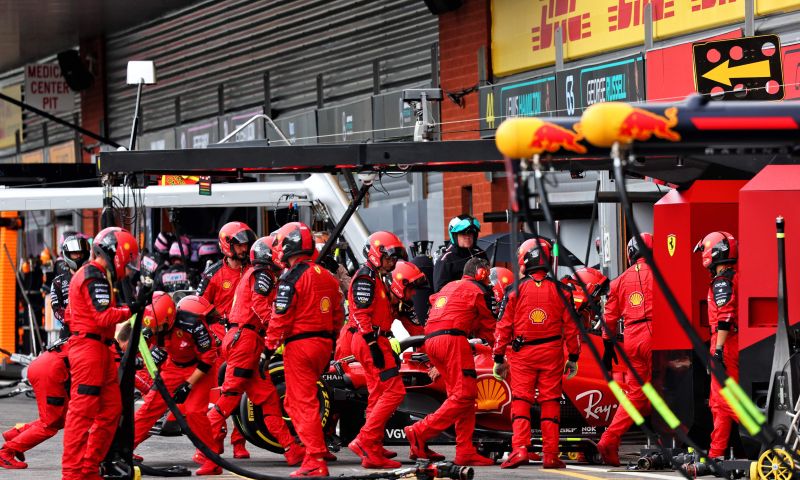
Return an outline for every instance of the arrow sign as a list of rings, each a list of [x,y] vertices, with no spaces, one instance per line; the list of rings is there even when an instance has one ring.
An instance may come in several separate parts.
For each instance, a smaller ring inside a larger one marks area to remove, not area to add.
[[[763,60],[752,63],[734,66],[729,66],[729,60],[726,60],[701,76],[705,78],[724,85],[731,86],[732,84],[731,79],[735,78],[739,79],[746,78],[767,78],[771,77],[771,70],[769,60]]]
[[[714,100],[780,100],[784,97],[782,58],[780,40],[778,35],[765,35],[696,43],[692,46],[696,87],[698,93],[709,95]]]

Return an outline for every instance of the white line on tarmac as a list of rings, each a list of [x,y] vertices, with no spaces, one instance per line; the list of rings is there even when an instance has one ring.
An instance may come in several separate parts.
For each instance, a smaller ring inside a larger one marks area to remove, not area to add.
[[[679,477],[661,474],[638,471],[613,471],[603,470],[595,467],[591,467],[568,465],[568,469],[582,470],[583,471],[598,473],[602,473],[617,474],[640,477],[667,480],[675,480]]]

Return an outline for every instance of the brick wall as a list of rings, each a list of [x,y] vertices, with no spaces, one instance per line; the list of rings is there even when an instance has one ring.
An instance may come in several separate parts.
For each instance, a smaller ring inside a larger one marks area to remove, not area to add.
[[[455,11],[439,16],[440,80],[443,92],[458,91],[478,84],[478,53],[482,45],[487,53],[491,43],[490,0],[465,0],[464,5]],[[465,187],[472,187],[472,212],[483,224],[482,234],[508,231],[508,223],[483,223],[483,212],[503,210],[508,209],[505,183],[502,179],[488,182],[484,173],[444,173],[444,204],[445,230],[450,219],[464,212]],[[479,138],[478,119],[480,115],[477,91],[463,97],[463,108],[445,97],[441,104],[442,118],[442,140],[466,140]]]
[[[94,83],[89,89],[81,92],[81,127],[106,137],[106,86],[105,63],[105,39],[102,37],[82,38],[79,43],[80,55],[84,62],[91,70],[95,77]],[[83,210],[82,231],[90,235],[96,234],[99,229],[99,210]],[[100,149],[96,146],[91,153],[82,148],[82,163],[90,163],[92,153],[99,153]],[[97,144],[98,140],[82,135],[82,143],[84,147]]]

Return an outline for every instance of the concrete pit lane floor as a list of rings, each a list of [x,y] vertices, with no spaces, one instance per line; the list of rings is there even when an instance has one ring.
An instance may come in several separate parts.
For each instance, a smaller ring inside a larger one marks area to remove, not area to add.
[[[475,480],[487,480],[501,478],[505,480],[526,479],[555,479],[568,480],[573,479],[590,480],[663,479],[667,480],[682,478],[677,472],[665,471],[634,472],[600,466],[567,462],[567,470],[542,470],[539,462],[513,470],[501,470],[499,466],[475,468]],[[10,471],[0,468],[0,479],[7,478],[17,480],[51,480],[60,478],[63,432],[26,453],[28,469]],[[146,464],[155,467],[182,465],[193,471],[198,467],[190,460],[195,450],[185,436],[173,437],[152,436],[137,449],[136,453],[143,456]],[[34,420],[37,416],[36,401],[23,395],[11,398],[0,399],[0,427],[3,432],[16,424]],[[252,471],[288,476],[295,468],[286,466],[282,456],[249,445],[250,460],[231,460]],[[346,448],[336,454],[340,460],[329,464],[330,474],[334,476],[365,473],[355,455]],[[408,450],[406,446],[390,446],[399,453],[397,459],[410,466],[413,462],[407,459]],[[632,453],[622,457],[623,463],[628,461],[635,462],[638,448],[634,446],[623,447],[623,454]],[[452,459],[454,454],[454,446],[437,446],[436,450]],[[226,439],[224,458],[232,458],[232,448]],[[244,478],[228,472],[214,478],[227,479]]]

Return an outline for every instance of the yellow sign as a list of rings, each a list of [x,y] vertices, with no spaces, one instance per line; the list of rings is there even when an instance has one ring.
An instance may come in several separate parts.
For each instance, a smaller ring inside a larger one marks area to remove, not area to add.
[[[730,86],[732,85],[731,78],[767,78],[771,77],[771,69],[769,60],[764,60],[746,64],[734,66],[729,66],[729,60],[726,60],[701,76],[718,83]]]
[[[667,236],[667,240],[668,252],[671,258],[673,256],[675,251],[676,245],[676,235],[674,234],[670,234]]]
[[[556,29],[560,28],[563,44],[564,60],[571,60],[644,43],[644,8],[647,3],[652,5],[654,38],[660,39],[743,21],[745,0],[492,0],[492,55],[494,72],[501,76],[554,64]],[[785,0],[774,0],[766,3],[786,3]]]
[[[21,154],[21,163],[25,164],[44,163],[44,151],[41,149]]]
[[[787,12],[800,9],[800,0],[756,0],[756,14],[761,15],[784,12]]]
[[[19,131],[20,137],[22,141],[22,131],[23,127],[22,116],[22,112],[20,108],[6,101],[0,100],[0,148],[8,148],[16,146],[15,132]],[[2,88],[0,92],[5,95],[17,100],[21,100],[21,84]]]

